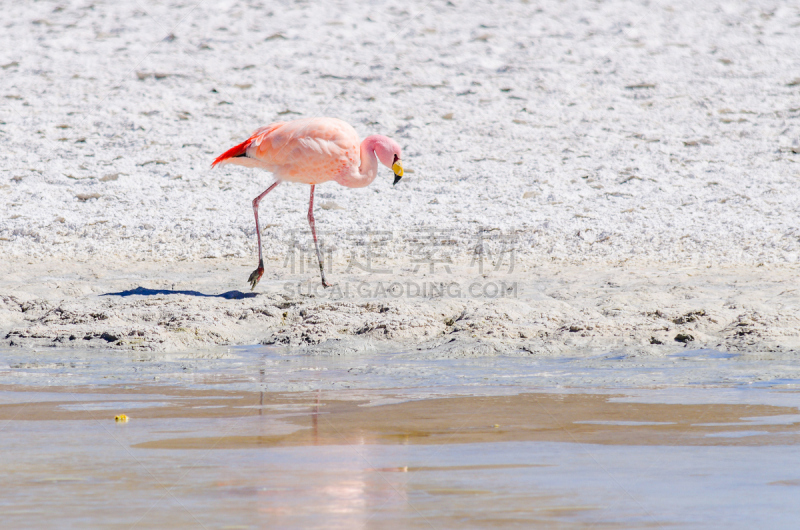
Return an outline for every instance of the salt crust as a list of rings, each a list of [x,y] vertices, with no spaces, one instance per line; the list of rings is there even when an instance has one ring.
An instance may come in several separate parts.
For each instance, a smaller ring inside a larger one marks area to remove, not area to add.
[[[176,349],[256,340],[309,348],[335,340],[379,340],[441,348],[455,331],[456,345],[478,340],[487,351],[550,351],[618,345],[661,351],[651,339],[680,348],[671,334],[685,331],[698,343],[733,349],[796,349],[800,193],[799,158],[800,82],[794,77],[799,8],[792,4],[572,2],[411,2],[329,3],[290,2],[168,5],[142,2],[76,3],[42,2],[7,5],[0,40],[0,189],[1,331],[8,342],[57,344],[74,336],[126,348]],[[255,237],[250,200],[271,182],[268,173],[235,167],[209,168],[212,158],[270,121],[320,114],[349,120],[362,135],[385,133],[403,145],[406,177],[394,188],[388,168],[369,189],[351,190],[329,183],[318,189],[317,225],[340,282],[366,278],[343,274],[343,266],[368,229],[392,235],[379,249],[400,280],[424,281],[410,269],[420,234],[433,227],[445,236],[463,282],[477,277],[470,265],[481,232],[510,237],[521,298],[482,300],[452,298],[342,301],[286,295],[282,282],[310,279],[283,267],[294,238],[305,245],[307,186],[282,185],[262,204],[261,217],[271,272],[258,298],[234,300],[178,295],[97,297],[138,287],[157,289],[181,276],[181,289],[217,293],[254,267]],[[168,313],[185,331],[163,324]],[[695,321],[675,324],[693,311]]]

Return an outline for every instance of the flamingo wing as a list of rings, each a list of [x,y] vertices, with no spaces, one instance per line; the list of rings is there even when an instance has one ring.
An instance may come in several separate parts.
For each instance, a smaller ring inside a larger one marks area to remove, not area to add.
[[[233,163],[250,167],[259,167],[272,172],[280,180],[317,184],[334,178],[343,170],[352,166],[358,167],[360,163],[358,135],[350,125],[343,121],[331,118],[311,118],[284,122],[277,122],[256,130],[249,139],[225,152],[216,159],[212,165],[223,163]]]

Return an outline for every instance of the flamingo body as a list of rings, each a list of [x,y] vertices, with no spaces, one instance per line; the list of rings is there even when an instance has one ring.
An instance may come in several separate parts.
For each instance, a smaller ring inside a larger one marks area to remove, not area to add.
[[[310,184],[311,190],[308,218],[317,251],[323,285],[327,287],[321,255],[317,243],[313,213],[313,201],[314,189],[317,184],[333,180],[347,187],[363,187],[369,185],[377,176],[378,162],[392,168],[395,174],[395,185],[403,175],[403,168],[400,162],[401,148],[395,141],[380,135],[369,136],[360,143],[358,135],[353,127],[341,120],[333,118],[307,118],[284,122],[274,122],[255,131],[247,140],[223,153],[213,161],[212,166],[230,163],[250,167],[265,169],[274,175],[276,182],[253,201],[259,248],[259,266],[249,278],[253,289],[263,275],[263,264],[260,228],[258,220],[258,205],[262,198],[282,181]]]
[[[353,127],[341,120],[333,118],[309,118],[285,122],[276,122],[255,131],[248,140],[220,155],[212,165],[229,163],[265,169],[273,173],[277,180],[317,185],[332,180],[351,180],[359,171],[361,164],[361,155],[358,135]],[[378,172],[374,172],[369,180],[359,184],[368,185]]]

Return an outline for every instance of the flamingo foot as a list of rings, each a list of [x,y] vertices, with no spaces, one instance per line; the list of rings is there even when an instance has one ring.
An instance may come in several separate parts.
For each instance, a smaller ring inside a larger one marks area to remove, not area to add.
[[[251,291],[254,290],[264,273],[263,261],[260,260],[258,268],[252,272],[247,281],[251,284]]]

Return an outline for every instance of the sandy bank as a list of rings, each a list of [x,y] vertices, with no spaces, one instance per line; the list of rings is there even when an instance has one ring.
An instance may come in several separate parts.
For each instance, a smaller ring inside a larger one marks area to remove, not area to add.
[[[334,270],[335,289],[323,290],[313,272],[287,274],[277,261],[268,265],[268,272],[254,294],[247,290],[245,280],[252,267],[250,261],[209,259],[198,262],[163,263],[84,262],[51,264],[16,261],[0,282],[0,332],[7,345],[176,351],[237,344],[276,344],[311,353],[342,354],[364,351],[425,349],[432,356],[444,357],[512,353],[553,356],[567,352],[595,353],[621,350],[657,356],[685,349],[709,348],[739,352],[792,352],[800,348],[800,292],[796,287],[797,267],[768,265],[752,268],[598,267],[518,263],[513,274],[480,274],[454,266],[450,274],[405,271],[390,276]]]

